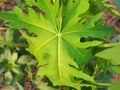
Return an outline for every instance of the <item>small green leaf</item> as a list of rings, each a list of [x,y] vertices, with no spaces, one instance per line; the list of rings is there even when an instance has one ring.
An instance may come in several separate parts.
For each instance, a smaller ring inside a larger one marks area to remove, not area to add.
[[[42,90],[58,90],[56,88],[52,87],[49,86],[47,82],[43,82],[42,79],[42,77],[36,77],[36,80],[35,78],[34,82],[36,85],[36,90],[38,89],[39,90],[39,89]]]
[[[22,64],[27,64],[30,60],[31,59],[30,56],[26,55],[22,55],[18,60],[17,63]]]
[[[13,77],[10,71],[7,71],[5,74],[5,83],[9,85],[10,83],[11,85],[11,82],[13,78]]]
[[[12,69],[12,70],[16,75],[21,76],[22,76],[23,73],[22,72],[20,68],[18,67],[20,66],[17,66]]]
[[[11,59],[11,62],[15,63],[16,62],[18,57],[18,53],[17,52],[13,52]]]
[[[4,87],[0,90],[14,90],[16,89],[12,86],[7,86],[5,87]]]
[[[32,74],[33,76],[32,71],[30,67],[31,66],[27,66],[26,71],[28,75],[28,79],[32,82],[33,82],[33,77]]]
[[[17,62],[18,64],[29,65],[33,65],[37,64],[37,61],[31,58],[31,56],[27,55],[23,55],[21,56],[20,56]]]
[[[24,87],[17,82],[16,83],[16,84],[19,90],[24,90]]]
[[[10,30],[8,29],[5,34],[5,41],[8,42],[13,42],[13,30]]]

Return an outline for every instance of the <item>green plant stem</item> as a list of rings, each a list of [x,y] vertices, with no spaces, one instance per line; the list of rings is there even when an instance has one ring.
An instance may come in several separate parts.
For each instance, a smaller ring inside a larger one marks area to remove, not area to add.
[[[15,43],[8,42],[0,41],[0,44],[12,46],[19,47],[27,47],[28,45],[27,44]]]
[[[94,69],[94,71],[92,77],[94,78],[97,72],[98,68],[98,64],[97,63]]]
[[[0,30],[6,30],[7,28],[0,27]]]
[[[99,82],[95,83],[95,84],[103,86],[111,86],[111,84],[109,83],[97,83]]]
[[[119,45],[119,43],[112,43],[110,44],[104,44],[97,46],[100,47],[111,47]]]
[[[107,83],[102,83],[96,82],[95,84],[103,86],[111,86],[111,84]],[[96,64],[92,77],[94,78],[97,72],[98,68],[98,64]]]

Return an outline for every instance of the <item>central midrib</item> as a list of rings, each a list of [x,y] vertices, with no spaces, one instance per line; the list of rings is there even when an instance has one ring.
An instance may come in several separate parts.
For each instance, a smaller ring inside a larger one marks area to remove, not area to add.
[[[61,67],[60,54],[60,50],[61,44],[60,43],[61,37],[61,33],[59,31],[58,36],[58,66],[59,76],[60,82],[62,77],[61,71]]]

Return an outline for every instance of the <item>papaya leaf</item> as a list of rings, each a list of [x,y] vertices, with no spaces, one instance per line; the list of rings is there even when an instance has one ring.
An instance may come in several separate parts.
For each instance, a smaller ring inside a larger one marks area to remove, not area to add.
[[[37,7],[45,12],[45,15],[39,14],[33,9],[29,7],[28,8],[28,13],[24,14],[20,8],[16,7],[15,8],[13,12],[2,12],[0,13],[0,17],[4,19],[12,22],[7,25],[7,26],[11,28],[22,29],[20,28],[25,28],[30,32],[35,33],[35,36],[30,36],[24,33],[21,34],[26,38],[26,39],[29,45],[29,47],[25,49],[27,50],[32,54],[35,56],[38,61],[40,67],[38,71],[38,75],[45,76],[47,76],[52,82],[54,86],[59,85],[63,85],[72,87],[78,89],[82,86],[92,86],[93,85],[75,82],[74,81],[75,78],[81,79],[94,83],[96,83],[92,77],[80,71],[80,68],[88,62],[92,57],[92,50],[90,47],[96,46],[101,44],[103,42],[95,40],[84,42],[80,42],[80,38],[85,37],[101,38],[105,38],[110,37],[116,31],[104,25],[100,24],[101,25],[96,25],[96,23],[100,18],[103,15],[100,13],[93,17],[84,23],[80,22],[80,15],[86,12],[89,8],[89,0],[75,0],[74,2],[71,0],[68,1],[67,8],[68,8],[66,16],[64,17],[61,16],[63,10],[62,5],[59,4],[59,0],[55,0],[52,4],[51,0],[39,0],[35,3]],[[30,4],[32,4],[27,0],[25,0]]]

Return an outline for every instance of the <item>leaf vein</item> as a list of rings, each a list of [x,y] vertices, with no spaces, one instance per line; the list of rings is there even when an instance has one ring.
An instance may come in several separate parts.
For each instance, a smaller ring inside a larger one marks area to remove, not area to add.
[[[45,42],[36,49],[34,53],[36,53],[44,46],[55,38],[56,38],[57,35],[54,36]]]

